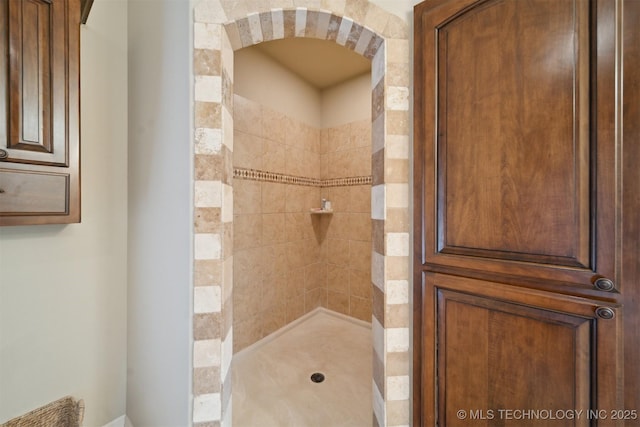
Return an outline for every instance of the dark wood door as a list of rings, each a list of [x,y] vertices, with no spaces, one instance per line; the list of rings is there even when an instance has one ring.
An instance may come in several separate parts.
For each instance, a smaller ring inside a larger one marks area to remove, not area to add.
[[[639,425],[640,393],[638,319],[640,275],[638,176],[638,67],[638,30],[640,2],[617,0],[435,0],[422,3],[415,8],[414,96],[415,294],[414,362],[415,370],[414,404],[416,425],[567,425]]]

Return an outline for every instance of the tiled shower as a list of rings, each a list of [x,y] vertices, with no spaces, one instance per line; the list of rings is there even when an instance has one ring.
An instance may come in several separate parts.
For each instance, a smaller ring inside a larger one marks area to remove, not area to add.
[[[271,0],[267,3],[248,0],[197,0],[194,9],[193,65],[194,111],[194,164],[193,337],[193,426],[231,425],[231,368],[236,333],[233,326],[233,273],[236,263],[233,256],[233,202],[236,192],[233,187],[234,127],[233,122],[234,52],[266,41],[295,37],[310,37],[337,43],[371,60],[371,154],[372,177],[371,188],[372,250],[371,254],[373,366],[372,377],[374,425],[411,425],[411,319],[409,210],[410,92],[410,28],[406,21],[368,0]]]
[[[241,350],[318,307],[323,307],[370,323],[372,314],[371,265],[371,120],[356,121],[333,127],[320,129],[242,96],[234,95],[234,102],[234,300],[234,352]],[[310,211],[319,207],[323,198],[331,201],[332,213],[316,214]]]

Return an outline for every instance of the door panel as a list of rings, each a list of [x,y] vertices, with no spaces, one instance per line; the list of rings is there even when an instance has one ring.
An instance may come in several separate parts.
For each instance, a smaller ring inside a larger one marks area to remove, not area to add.
[[[549,413],[559,420],[546,419],[547,425],[589,425],[588,411],[619,407],[620,397],[606,380],[607,371],[598,369],[598,364],[621,367],[621,354],[614,348],[598,352],[598,348],[609,345],[608,338],[619,333],[620,324],[616,317],[620,308],[615,304],[604,304],[584,299],[567,297],[562,298],[542,292],[519,289],[509,289],[504,285],[431,273],[426,276],[427,287],[434,289],[437,308],[436,327],[438,425],[491,425],[536,426]],[[583,411],[584,416],[569,420],[557,416],[558,412],[566,414],[568,410]],[[596,313],[603,309],[612,310],[613,319],[600,319]],[[523,418],[522,414],[511,410],[529,411],[531,419]],[[467,411],[460,417],[459,410]]]
[[[70,36],[66,16],[67,2],[59,0],[21,0],[7,2],[0,6],[8,8],[8,34],[10,55],[8,79],[12,94],[9,98],[8,119],[8,133],[4,141],[0,140],[0,148],[7,150],[8,158],[4,161],[13,162],[67,166],[69,161],[67,152],[69,119],[68,115],[69,101],[67,82],[70,71],[66,65],[69,54],[67,47],[67,41]]]
[[[443,171],[438,180],[438,191],[443,195],[438,204],[438,252],[582,267],[589,267],[589,180],[588,99],[588,3],[584,1],[508,1],[492,0],[472,7],[438,27],[436,53],[438,60],[438,169]]]
[[[615,273],[615,243],[606,232],[615,208],[610,190],[616,171],[612,162],[616,147],[614,138],[592,138],[597,120],[613,120],[614,116],[607,106],[593,106],[589,101],[597,95],[596,77],[607,84],[613,81],[614,69],[594,59],[607,56],[615,39],[615,16],[607,12],[608,2],[604,6],[585,0],[558,1],[552,0],[490,0],[486,1],[453,0],[436,2],[431,12],[416,18],[416,27],[426,31],[416,43],[420,58],[416,65],[425,80],[416,83],[416,108],[422,111],[415,138],[426,142],[423,159],[425,181],[421,196],[424,209],[421,263],[444,273],[462,268],[475,271],[476,277],[491,278],[486,273],[537,281],[541,286],[554,285],[576,287],[587,293],[593,290],[596,280],[603,277],[611,279]]]

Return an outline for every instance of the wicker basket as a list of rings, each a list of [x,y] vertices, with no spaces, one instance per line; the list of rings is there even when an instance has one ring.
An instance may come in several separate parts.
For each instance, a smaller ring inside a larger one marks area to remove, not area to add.
[[[80,427],[84,416],[84,404],[82,400],[75,400],[71,397],[67,396],[8,421],[0,426],[1,427]]]

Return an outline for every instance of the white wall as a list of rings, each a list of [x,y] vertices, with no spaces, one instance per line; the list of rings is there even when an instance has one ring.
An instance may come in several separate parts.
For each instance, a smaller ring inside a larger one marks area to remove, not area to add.
[[[234,55],[234,93],[300,120],[317,128],[331,127],[359,120],[370,118],[371,104],[371,79],[369,72],[321,91],[254,47],[237,50]]]
[[[128,0],[129,75],[129,182],[128,243],[129,265],[128,278],[127,415],[135,427],[184,426],[190,418],[191,338],[191,242],[193,215],[191,210],[192,172],[190,77],[191,71],[190,44],[192,15],[189,0]]]
[[[335,127],[344,124],[366,119],[370,120],[371,116],[371,72],[353,78],[339,84],[323,90],[321,102],[322,119],[321,128]]]
[[[254,48],[249,47],[234,52],[234,93],[274,109],[316,127],[321,128],[321,92],[317,89],[263,53]]]
[[[82,223],[69,225],[0,227],[0,423],[68,394],[85,400],[85,426],[100,426],[124,413],[126,376],[127,158],[127,14],[125,2],[96,0],[87,25],[81,28],[81,143]]]

